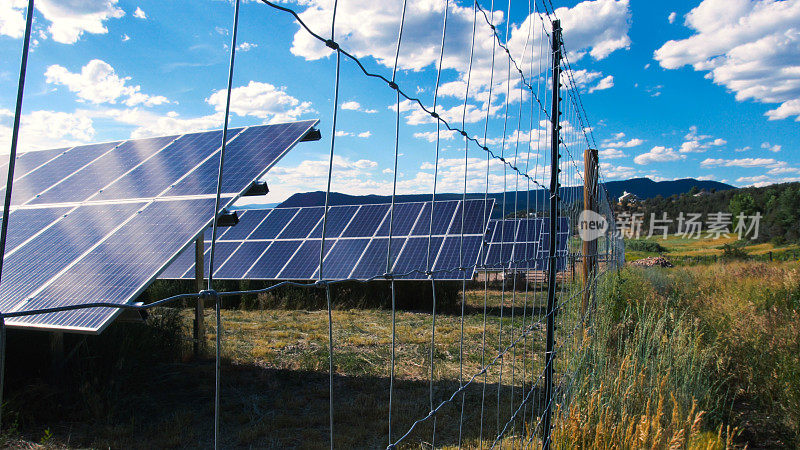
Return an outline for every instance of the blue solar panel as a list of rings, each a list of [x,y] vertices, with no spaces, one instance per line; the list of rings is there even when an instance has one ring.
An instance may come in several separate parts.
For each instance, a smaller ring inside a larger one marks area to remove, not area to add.
[[[292,241],[273,241],[266,251],[264,252],[245,276],[252,279],[273,279],[277,278],[281,270],[287,262],[288,258],[292,256],[302,243],[299,239]]]
[[[277,239],[305,239],[314,228],[322,219],[324,207],[313,207],[311,208],[300,208],[292,220],[278,236]]]
[[[497,270],[513,268],[520,268],[540,270],[545,270],[547,266],[549,243],[549,218],[529,218],[527,219],[511,219],[490,221],[488,228],[494,231],[484,259],[486,268]],[[558,221],[561,230],[558,234],[557,256],[559,256],[557,270],[563,270],[566,266],[567,247],[569,238],[569,220],[562,216]],[[506,233],[505,240],[501,234],[504,229]],[[501,249],[501,241],[505,243]]]
[[[323,275],[325,279],[344,279],[348,278],[351,272],[363,254],[370,240],[368,239],[342,239],[336,241],[335,245],[328,251],[323,264]]]
[[[157,196],[181,178],[190,172],[220,146],[222,134],[221,130],[209,132],[188,134],[180,137],[160,151],[118,180],[96,197],[97,200],[104,200],[126,198],[144,198]],[[229,137],[235,137],[241,129],[229,130]],[[204,149],[198,152],[194,149]]]
[[[454,201],[447,201],[445,202],[435,202],[433,209],[430,203],[425,203],[421,213],[412,233],[414,235],[439,235],[446,234],[455,217],[454,213],[457,206],[460,202]],[[431,222],[431,211],[433,211],[433,227],[430,226]]]
[[[336,238],[340,236],[342,232],[354,218],[354,216],[359,207],[357,206],[344,206],[342,207],[330,208],[327,217],[326,232],[326,238]],[[323,223],[321,219],[317,225],[311,233],[309,237],[312,238],[322,238]]]
[[[268,219],[262,222],[250,235],[251,239],[275,239],[281,231],[285,228],[298,211],[297,209],[275,209],[269,214]]]
[[[245,210],[241,211],[237,211],[239,222],[237,225],[223,229],[224,233],[220,235],[220,239],[233,240],[238,240],[247,238],[268,215],[271,210]]]
[[[15,194],[18,204],[11,213],[3,283],[0,287],[0,310],[7,312],[95,302],[126,303],[134,300],[161,271],[172,277],[193,276],[193,240],[206,229],[214,214],[216,173],[212,176],[212,192],[185,190],[179,198],[172,186],[203,176],[202,167],[218,164],[220,131],[179,135],[21,154]],[[221,197],[223,208],[229,205],[297,142],[316,121],[248,128],[249,141],[237,145],[226,157],[226,168],[232,168],[230,177],[223,179],[227,190]],[[10,327],[34,327],[98,333],[120,312],[115,309],[103,308],[7,319]],[[214,265],[243,273],[246,259],[227,262],[237,250],[252,247],[235,240],[218,243]],[[245,229],[254,230],[269,212],[240,212]],[[239,235],[242,229],[220,229],[220,237],[245,238],[249,233]],[[253,262],[258,256],[242,251]],[[280,138],[263,140],[265,133]],[[233,140],[240,130],[231,130]]]
[[[400,203],[394,205],[394,210],[389,212],[376,234],[378,236],[388,236],[390,229],[390,222],[391,226],[392,236],[402,236],[409,235],[421,212],[423,203]]]
[[[215,278],[222,279],[241,279],[266,249],[269,243],[261,241],[252,241],[250,242],[243,242],[236,248],[234,253],[215,271]],[[225,243],[219,241],[218,245]]]
[[[248,273],[239,275],[240,278],[261,279],[315,279],[319,277],[319,239],[321,232],[323,207],[306,207],[243,211],[240,223],[221,235],[219,242],[252,243],[248,248],[247,261],[235,265],[252,267]],[[340,279],[344,278],[369,279],[382,276],[386,272],[388,240],[375,233],[380,223],[385,227],[389,204],[377,205],[342,205],[329,207],[328,216],[330,232],[326,238],[326,254],[323,266],[325,279]],[[464,235],[464,267],[470,268],[463,273],[457,270],[461,265],[453,252],[460,252],[460,225],[459,234],[448,235],[447,248],[439,255],[444,236],[437,236],[432,241],[430,260],[427,255],[427,234],[412,238],[407,235],[395,235],[392,246],[394,272],[400,273],[417,270],[403,279],[427,279],[427,267],[435,265],[437,270],[448,271],[438,279],[459,279],[472,277],[484,236],[482,227],[471,226],[475,233]],[[460,201],[438,202],[434,214],[434,233],[453,229],[452,224],[458,217],[460,223]],[[394,208],[400,232],[408,233],[424,212],[427,203],[397,203]],[[468,200],[465,219],[470,223],[483,223],[483,200]],[[169,268],[164,277],[172,277],[181,272],[186,279],[193,276],[188,260],[181,258],[182,269]],[[216,277],[235,278],[241,270],[226,269],[227,265],[244,253],[240,248],[222,268]],[[249,215],[257,211],[262,220],[248,220]],[[489,201],[488,214],[494,204]],[[456,242],[449,237],[458,237]]]
[[[112,143],[99,144],[76,147],[61,154],[15,181],[12,193],[12,204],[21,204],[29,201],[72,173],[116,147],[120,142],[110,142]]]
[[[373,236],[380,225],[388,215],[389,205],[381,204],[369,204],[361,206],[352,221],[341,235],[344,237]]]
[[[463,271],[457,269],[472,265],[477,258],[480,251],[483,240],[481,236],[468,235],[463,238],[463,245],[461,236],[450,236],[445,239],[434,268],[435,274],[435,278],[442,279],[471,279],[473,272],[471,267]]]
[[[351,277],[358,279],[366,279],[382,275],[387,272],[387,262],[388,238],[378,238],[371,240],[360,260],[353,271]],[[393,262],[400,251],[404,242],[404,238],[392,238],[392,257]]]
[[[466,202],[466,206],[463,212],[463,234],[467,235],[472,234],[480,234],[486,226],[491,213],[493,203],[490,199],[485,202],[482,200],[471,200]],[[455,213],[455,217],[448,233],[453,235],[462,233],[462,203],[458,203],[458,208]]]
[[[426,274],[429,266],[432,267],[437,256],[443,240],[441,237],[434,237],[430,239],[430,248],[428,237],[417,237],[407,239],[405,244],[395,263],[393,270],[394,274],[402,274],[397,278],[416,279],[422,279],[427,278]]]
[[[285,124],[250,127],[238,134],[226,147],[226,162],[223,173],[222,192],[238,192],[237,186],[245,181],[249,183],[258,178],[274,164],[315,125],[317,121],[310,120]],[[218,167],[218,158],[210,158],[194,171],[193,175],[176,184],[169,195],[185,195],[212,194],[216,192]]]
[[[196,235],[206,226],[213,212],[214,199],[186,200],[155,201],[129,216],[125,225],[107,236],[89,253],[77,260],[65,271],[53,279],[27,303],[26,307],[34,309],[85,303],[87,298],[100,302],[123,303],[141,293],[149,284],[149,278],[140,275],[143,268],[147,268],[150,276],[181,251],[186,244],[186,236]],[[75,328],[94,329],[120,311],[112,309],[101,308],[80,310],[17,319],[19,323],[33,324],[66,323]],[[93,280],[91,284],[75,282],[87,279]],[[171,232],[164,232],[168,227]]]
[[[90,164],[64,178],[56,187],[41,194],[30,203],[37,204],[85,201],[110,185],[119,178],[177,138],[179,136],[167,136],[128,141],[121,144],[112,152],[107,153]]]

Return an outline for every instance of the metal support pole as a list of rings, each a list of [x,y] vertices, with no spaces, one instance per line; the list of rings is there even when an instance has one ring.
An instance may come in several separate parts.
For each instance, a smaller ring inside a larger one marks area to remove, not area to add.
[[[554,334],[555,330],[556,298],[556,277],[557,269],[556,258],[557,238],[559,214],[559,188],[560,156],[559,152],[560,134],[560,72],[561,50],[561,29],[559,20],[554,20],[552,26],[552,51],[553,55],[552,82],[551,131],[551,156],[549,222],[548,278],[548,292],[546,312],[545,388],[545,408],[543,420],[543,450],[548,450],[551,444],[553,393]]]
[[[584,153],[584,210],[587,211],[597,212],[597,202],[596,200],[598,184],[598,151],[595,149],[586,149]],[[581,307],[581,317],[586,317],[586,312],[590,301],[591,293],[590,285],[596,272],[597,262],[597,240],[583,240],[583,293]]]
[[[17,95],[9,159],[7,181],[2,218],[2,225],[0,225],[0,277],[2,273],[10,211],[14,175],[20,124],[22,112],[22,106],[31,32],[34,7],[34,0],[29,0],[26,15],[26,26],[24,36]],[[0,430],[2,425],[2,406],[4,382],[6,337],[5,320],[0,316]]]
[[[204,298],[201,296],[197,298],[195,306],[195,313],[193,335],[193,351],[196,358],[200,356],[205,347],[204,301]],[[195,276],[196,290],[199,292],[203,290],[205,278],[204,275],[204,236],[199,236],[195,242]]]

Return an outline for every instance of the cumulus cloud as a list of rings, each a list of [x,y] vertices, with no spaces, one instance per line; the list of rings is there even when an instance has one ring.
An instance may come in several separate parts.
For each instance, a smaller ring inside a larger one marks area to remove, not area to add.
[[[72,113],[39,110],[23,115],[20,126],[19,143],[18,148],[20,152],[71,146],[85,143],[91,140],[95,134],[92,119],[86,114],[80,112]],[[12,132],[11,123],[13,119],[13,112],[0,109],[0,152],[7,153],[10,147]]]
[[[223,113],[218,113],[196,117],[182,117],[176,112],[172,111],[165,114],[160,114],[139,108],[128,108],[124,109],[112,108],[106,108],[92,111],[82,111],[82,113],[94,118],[110,119],[122,124],[134,126],[134,129],[129,136],[133,139],[154,136],[180,134],[188,132],[201,131],[220,128],[223,122]]]
[[[348,101],[341,104],[340,107],[341,109],[346,110],[358,111],[370,114],[373,114],[378,112],[377,110],[364,108],[359,102],[355,101]]]
[[[47,83],[65,86],[72,92],[76,94],[79,100],[96,104],[107,103],[113,104],[119,102],[129,106],[135,106],[139,105],[150,106],[163,104],[169,102],[167,98],[162,96],[153,96],[141,93],[141,88],[137,85],[129,85],[130,77],[121,77],[117,75],[113,67],[104,61],[96,59],[84,65],[79,73],[74,73],[62,66],[56,64],[48,67],[45,73]]]
[[[729,159],[715,159],[709,158],[702,161],[700,165],[711,167],[717,166],[728,167],[741,167],[745,168],[752,167],[774,168],[778,167],[785,166],[785,162],[780,161],[770,158],[751,158]]]
[[[78,1],[48,0],[37,0],[35,7],[48,23],[47,31],[54,41],[66,44],[74,44],[84,33],[97,34],[106,34],[108,30],[105,25],[106,20],[124,17],[124,11],[117,7],[118,0],[88,0]],[[24,30],[24,11],[28,2],[21,0],[4,0],[0,5],[0,35],[6,35],[15,38],[21,38]]]
[[[137,7],[134,12],[133,15],[133,17],[140,19],[147,19],[147,16],[145,12],[139,7]]]
[[[765,142],[761,144],[761,148],[764,149],[771,151],[776,153],[781,151],[782,147],[781,145],[772,145],[771,146],[769,142]]]
[[[621,166],[615,166],[610,163],[604,162],[600,162],[599,165],[601,172],[605,178],[610,179],[627,179],[635,177],[638,173],[635,169],[631,167]]]
[[[676,12],[671,12],[668,17],[668,21],[671,25],[672,24],[675,22],[677,16]]]
[[[437,134],[434,130],[429,132],[416,132],[412,135],[416,138],[426,140],[429,142],[435,142],[436,140]],[[455,131],[449,130],[439,130],[439,136],[440,140],[451,140],[457,135]]]
[[[689,132],[685,135],[684,140],[679,150],[680,153],[699,153],[704,152],[710,148],[716,146],[723,146],[727,144],[727,140],[720,138],[715,138],[709,135],[702,135],[698,134],[698,128],[695,126],[691,126]]]
[[[629,156],[620,150],[612,148],[607,149],[601,150],[598,153],[599,157],[603,159],[614,159]]]
[[[630,17],[629,0],[598,0],[579,3],[572,8],[560,8],[555,11],[562,20],[566,40],[570,43],[570,58],[574,64],[588,54],[595,59],[602,59],[615,51],[626,48],[631,44],[628,35]],[[357,0],[339,4],[337,14],[336,41],[358,58],[371,58],[389,70],[393,66],[400,20],[402,3]],[[405,20],[405,31],[398,65],[400,69],[418,71],[435,66],[439,57],[444,2],[433,2],[426,0],[413,0],[408,2]],[[448,29],[442,64],[443,74],[451,79],[443,79],[440,95],[463,99],[463,89],[448,89],[448,83],[455,82],[465,84],[472,43],[473,23],[472,7],[451,3],[448,15]],[[540,31],[541,24],[538,14],[533,13],[517,24],[509,25],[509,46],[511,54],[520,62],[529,80],[540,74],[531,72],[530,58],[541,59],[546,37]],[[494,37],[491,29],[479,13],[470,81],[470,99],[485,103],[488,95]],[[325,35],[330,26],[332,0],[308,0],[301,3],[307,8],[299,14],[304,22],[317,32]],[[291,53],[309,60],[316,60],[331,55],[331,50],[300,28],[294,36]],[[502,96],[507,82],[515,85],[520,81],[512,70],[511,81],[505,79],[505,70],[495,70],[494,75],[497,96]],[[493,12],[492,22],[501,29],[505,29],[506,13],[501,10]],[[496,61],[505,61],[505,53],[499,46],[494,48]],[[481,105],[469,104],[468,113],[485,110]],[[449,114],[460,119],[462,106],[453,109]]]
[[[646,165],[655,162],[667,162],[681,160],[686,158],[686,156],[674,151],[672,148],[666,148],[662,146],[654,146],[649,152],[638,155],[634,158],[634,163],[641,165]]]
[[[770,104],[779,104],[778,108],[765,113],[771,121],[795,116],[800,122],[800,66],[797,57],[800,40],[800,3],[796,0],[777,1],[771,0],[705,0],[686,15],[686,25],[695,32],[687,39],[667,41],[653,56],[666,69],[676,69],[690,64],[696,71],[707,72],[706,77],[734,92],[738,101],[750,100]]]
[[[616,134],[613,138],[603,140],[600,145],[605,148],[629,148],[636,147],[644,143],[644,140],[637,138],[633,138],[625,141],[626,134],[621,132]]]
[[[589,89],[588,93],[592,93],[599,90],[603,90],[608,89],[614,86],[614,79],[612,75],[608,75],[599,81],[596,85]]]
[[[286,93],[284,88],[278,88],[268,83],[251,81],[245,86],[241,86],[231,90],[231,112],[241,116],[251,116],[263,119],[267,122],[275,123],[295,120],[304,114],[314,112],[310,102],[302,102]],[[221,89],[211,94],[205,101],[210,104],[219,112],[224,112],[226,100],[226,89]]]
[[[247,52],[254,49],[258,47],[258,45],[254,43],[247,42],[243,42],[239,44],[238,44],[236,48],[237,51],[243,52]]]

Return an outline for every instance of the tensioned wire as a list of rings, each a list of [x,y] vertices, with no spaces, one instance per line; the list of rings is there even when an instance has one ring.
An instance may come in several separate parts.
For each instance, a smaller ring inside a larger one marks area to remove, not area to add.
[[[334,390],[333,386],[334,370],[334,352],[332,307],[330,285],[326,283],[323,274],[325,250],[325,242],[327,231],[327,225],[333,168],[333,163],[337,126],[340,80],[341,54],[338,47],[332,48],[336,53],[334,80],[334,96],[332,108],[331,142],[330,146],[325,201],[322,222],[322,236],[320,244],[320,249],[318,273],[318,283],[323,284],[326,292],[326,301],[328,320],[328,353],[329,385],[329,443],[332,450],[334,446]],[[338,0],[334,0],[331,18],[331,41],[335,41],[335,34],[336,14],[338,6]]]
[[[486,148],[488,132],[489,121],[491,113],[491,108],[493,88],[495,59],[495,40],[493,40],[491,55],[491,66],[490,77],[488,87],[489,88],[484,125],[483,138],[483,147]],[[488,277],[485,286],[483,316],[483,325],[481,355],[481,365],[483,366],[485,362],[486,344],[487,322],[488,278]],[[483,424],[485,405],[485,400],[487,379],[488,373],[484,371],[481,399],[480,418],[479,441],[482,449],[483,444]],[[484,200],[484,214],[485,216],[488,203],[489,177],[490,165],[490,156],[487,152],[486,167],[486,180]],[[494,11],[494,0],[491,0],[491,18],[493,23]],[[485,271],[483,275],[487,276]]]
[[[462,298],[460,328],[459,357],[459,388],[463,388],[463,365],[464,343],[464,321],[465,309],[467,301],[466,278],[466,271],[463,270],[464,264],[464,256],[463,252],[464,238],[464,229],[466,205],[466,199],[468,175],[469,151],[469,141],[465,138],[464,143],[464,189],[462,197],[462,206],[461,229],[459,256],[459,263],[462,276]],[[473,1],[473,23],[468,67],[462,112],[461,128],[464,129],[466,124],[466,112],[469,96],[473,63],[475,42],[476,24],[476,7]],[[462,443],[463,422],[466,397],[466,393],[462,391],[461,400],[461,405],[459,418],[458,439],[458,446],[461,447]],[[484,202],[484,215],[482,218],[483,225],[482,230],[486,230],[486,199]],[[478,254],[479,260],[483,255],[484,244],[482,239],[480,250]],[[437,127],[437,140],[438,138],[438,125]]]
[[[432,276],[433,264],[431,260],[431,245],[433,233],[433,228],[436,198],[436,191],[438,178],[440,143],[440,131],[441,125],[437,120],[436,125],[436,132],[434,160],[434,172],[431,199],[431,205],[429,225],[429,233],[427,241],[426,258],[426,266],[431,283],[432,297],[432,311],[430,357],[429,392],[429,410],[433,410],[434,404],[434,387],[435,353],[436,311],[437,302],[435,278]],[[448,9],[448,1],[445,0],[445,5],[443,17],[442,33],[439,60],[437,66],[437,73],[433,96],[433,111],[435,115],[438,103],[438,95],[441,77],[441,70],[444,52],[444,48],[446,36]],[[431,445],[435,449],[436,435],[436,417],[433,417]],[[444,246],[444,238],[441,245]],[[401,33],[402,31],[402,21],[401,23]],[[397,103],[399,113],[399,102],[398,105]]]
[[[221,365],[222,326],[221,307],[221,299],[213,289],[214,260],[220,213],[220,208],[223,172],[229,120],[232,85],[234,70],[236,42],[238,32],[239,0],[235,1],[232,37],[226,96],[226,102],[222,138],[218,168],[215,204],[213,214],[211,247],[209,257],[208,292],[212,295],[215,301],[216,330],[215,369],[214,431],[214,447],[218,448],[219,444],[220,426]]]
[[[501,140],[501,157],[505,158],[505,154],[510,100],[510,70],[511,64],[510,59],[507,62],[505,102],[505,110],[503,124],[503,132]],[[502,284],[501,288],[500,313],[498,320],[498,353],[502,348],[503,324],[505,305],[506,284],[506,279],[507,268],[504,267]],[[501,398],[503,374],[505,358],[501,357],[498,375],[497,391],[496,396],[496,432],[499,432],[501,408]],[[506,245],[505,232],[507,194],[507,168],[503,165],[503,195],[502,216],[501,239],[503,243],[501,246],[501,264],[502,262],[502,246]],[[513,243],[511,247],[512,252],[509,253],[509,260],[513,254]],[[509,21],[506,21],[507,26],[506,31],[508,35],[508,25]],[[512,5],[510,1],[508,3],[508,9]]]

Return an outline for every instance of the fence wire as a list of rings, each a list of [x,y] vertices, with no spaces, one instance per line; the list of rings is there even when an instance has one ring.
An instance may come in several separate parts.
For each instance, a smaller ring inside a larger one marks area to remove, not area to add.
[[[335,52],[333,76],[333,106],[326,189],[317,280],[304,282],[284,281],[262,289],[216,292],[213,285],[216,221],[214,216],[207,291],[174,296],[144,305],[124,305],[99,302],[0,314],[0,365],[5,363],[5,319],[100,307],[142,311],[183,301],[201,299],[214,301],[217,322],[215,367],[214,446],[221,446],[224,429],[220,429],[221,362],[223,341],[221,306],[222,297],[272,292],[288,287],[326,290],[328,333],[329,446],[336,445],[334,375],[337,370],[331,288],[340,284],[386,282],[391,288],[391,347],[387,364],[388,432],[387,449],[422,444],[435,447],[443,426],[457,430],[457,446],[501,448],[505,439],[513,446],[547,448],[553,443],[552,426],[569,406],[577,374],[586,369],[577,356],[592,321],[598,282],[624,263],[624,244],[615,229],[613,210],[598,167],[594,166],[595,179],[589,179],[582,169],[584,151],[597,145],[561,36],[560,24],[551,1],[527,2],[527,34],[521,49],[512,47],[509,18],[502,33],[495,23],[496,8],[493,0],[488,9],[473,1],[470,60],[462,73],[465,87],[460,126],[442,117],[440,91],[448,34],[448,14],[456,5],[449,0],[442,0],[441,37],[430,108],[403,85],[399,64],[407,15],[414,13],[403,0],[391,75],[368,70],[369,64],[337,40],[336,16],[338,1],[332,1],[329,39],[314,31],[293,8],[262,0],[272,11],[291,15],[303,31]],[[393,165],[385,273],[366,280],[324,278],[325,248],[336,145],[342,62],[352,62],[366,79],[380,79],[394,95]],[[475,264],[465,259],[465,208],[461,209],[458,266],[436,269],[432,253],[436,205],[439,200],[440,156],[444,129],[463,137],[463,202],[472,197],[471,179],[483,183],[483,227],[489,227],[490,193],[502,186],[501,205],[493,213],[498,219],[538,219],[550,226],[546,263],[542,268],[537,251],[542,250],[543,238],[531,258],[530,220],[524,220],[524,242],[514,224],[514,236],[507,236],[505,222],[498,222],[501,268],[487,264],[493,236],[486,236]],[[394,273],[395,255],[392,243],[395,229],[402,122],[401,97],[431,117],[435,130],[431,203],[424,268]],[[432,300],[429,348],[427,352],[427,413],[402,426],[395,416],[398,353],[396,284],[407,275],[420,275],[430,280]],[[458,389],[444,393],[437,391],[437,363],[445,349],[437,348],[437,287],[443,283],[438,276],[453,272],[478,274],[476,281],[461,277],[458,355]],[[587,200],[609,225],[591,248],[579,239],[580,216]],[[488,84],[473,83],[477,36],[491,35],[491,59]],[[480,342],[465,342],[465,317],[469,294],[483,301],[478,306],[482,322]],[[486,95],[482,135],[467,130],[466,111],[471,97]],[[12,144],[16,144],[31,21],[29,10]],[[239,8],[238,0],[235,5],[224,134],[226,133],[234,66]],[[5,240],[13,181],[13,147],[1,236]],[[465,441],[465,416],[478,413],[477,440]],[[497,308],[497,342],[489,342],[490,308]],[[219,197],[223,174],[225,137],[219,163],[216,212],[220,210]],[[470,150],[482,152],[486,160],[474,170]],[[474,387],[480,391],[479,402],[470,403],[466,393]],[[479,360],[478,370],[466,371],[465,359]],[[430,435],[421,436],[422,424],[430,424]],[[593,262],[595,268],[582,271],[576,266]],[[509,0],[503,13],[508,19],[513,5]],[[501,132],[499,139],[490,138],[490,132]],[[494,414],[489,418],[490,402],[494,404]],[[490,377],[497,384],[491,393]],[[502,97],[502,105],[492,102]]]

